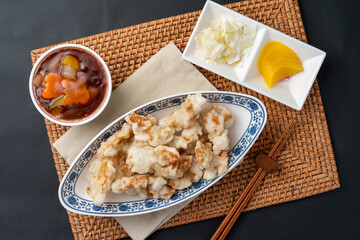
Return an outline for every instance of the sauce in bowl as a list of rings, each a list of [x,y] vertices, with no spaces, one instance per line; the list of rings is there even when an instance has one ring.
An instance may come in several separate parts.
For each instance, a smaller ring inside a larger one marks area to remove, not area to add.
[[[80,120],[94,114],[102,103],[108,91],[108,86],[107,73],[103,66],[95,57],[80,49],[66,48],[54,52],[45,57],[33,75],[33,94],[39,106],[50,116],[60,120]]]

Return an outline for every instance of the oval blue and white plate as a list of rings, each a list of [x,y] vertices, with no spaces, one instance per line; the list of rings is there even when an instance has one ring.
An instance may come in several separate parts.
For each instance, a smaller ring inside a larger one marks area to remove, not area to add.
[[[201,93],[210,103],[219,103],[223,104],[234,113],[234,123],[229,130],[230,148],[228,152],[229,158],[229,170],[223,175],[218,177],[211,181],[201,180],[188,188],[177,191],[169,200],[149,198],[145,200],[141,199],[137,196],[130,196],[125,193],[120,194],[116,194],[109,192],[103,205],[99,206],[94,205],[90,197],[86,192],[88,185],[86,178],[89,162],[95,154],[101,143],[105,141],[113,134],[122,127],[126,115],[133,111],[139,114],[144,115],[151,114],[159,119],[160,118],[170,113],[175,109],[186,99],[187,95],[197,93],[193,92],[174,95],[155,100],[136,108],[120,117],[109,125],[90,141],[77,157],[71,165],[61,182],[58,193],[61,204],[69,211],[81,214],[100,216],[112,216],[114,217],[136,215],[148,213],[164,209],[175,205],[198,195],[214,184],[235,167],[242,162],[243,158],[254,143],[262,131],[265,125],[267,117],[267,112],[262,102],[256,98],[248,95],[236,93],[216,91],[202,91]]]

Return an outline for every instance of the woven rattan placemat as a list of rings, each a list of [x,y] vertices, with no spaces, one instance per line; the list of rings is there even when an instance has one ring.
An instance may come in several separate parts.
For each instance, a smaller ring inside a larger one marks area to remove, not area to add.
[[[206,70],[198,68],[212,84],[220,90],[239,92],[249,94],[258,98],[265,104],[268,112],[268,120],[263,132],[245,158],[244,162],[215,185],[206,191],[165,224],[162,228],[166,228],[226,215],[229,210],[256,170],[253,161],[254,156],[259,152],[267,152],[294,116],[300,122],[278,158],[281,168],[281,172],[274,175],[268,175],[258,189],[246,208],[247,211],[280,203],[299,199],[335,189],[340,186],[332,147],[325,115],[317,81],[314,83],[303,109],[299,112]],[[68,42],[81,44],[94,50],[103,58],[109,67],[112,77],[114,89],[119,85],[154,54],[172,40],[180,50],[184,49],[200,14],[200,11],[190,13],[149,22],[71,41]],[[297,1],[287,0],[276,0],[270,1],[262,0],[250,1],[250,0],[225,5],[227,7],[283,32],[302,41],[307,41]],[[86,237],[99,239],[112,238],[121,238],[127,236],[125,232],[113,218],[107,217],[97,217],[80,215],[68,212],[70,222],[75,239],[82,239]],[[46,126],[51,144],[66,132],[68,128],[54,124],[45,119]],[[53,156],[60,181],[69,166],[52,146]],[[30,52],[33,63],[47,50],[53,46],[49,46]]]

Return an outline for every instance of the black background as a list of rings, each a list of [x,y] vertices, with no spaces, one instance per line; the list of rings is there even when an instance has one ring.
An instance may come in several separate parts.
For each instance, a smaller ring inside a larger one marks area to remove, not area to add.
[[[205,1],[185,0],[156,0],[82,1],[67,0],[55,1],[8,1],[0,0],[0,7],[0,92],[0,239],[73,239],[67,213],[60,204],[57,196],[58,180],[52,157],[43,119],[32,104],[28,89],[28,79],[31,69],[30,51],[44,46],[91,35],[148,21],[202,9]],[[293,202],[278,205],[242,214],[230,233],[227,239],[360,239],[359,225],[360,209],[359,181],[360,159],[357,153],[360,148],[358,137],[359,133],[359,106],[360,100],[359,55],[360,1],[300,0],[300,6],[309,44],[328,52],[318,77],[340,177],[341,188],[333,191]],[[210,220],[157,231],[149,239],[208,239],[220,223],[222,218]],[[234,1],[216,0],[222,4]]]

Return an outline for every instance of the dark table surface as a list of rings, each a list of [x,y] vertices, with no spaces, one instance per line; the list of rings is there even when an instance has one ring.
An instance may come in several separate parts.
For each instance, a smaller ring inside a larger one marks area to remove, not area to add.
[[[0,128],[0,239],[72,239],[73,237],[66,212],[60,204],[57,196],[58,180],[52,157],[43,119],[32,104],[28,91],[28,79],[31,69],[30,50],[45,46],[157,19],[202,9],[206,0],[154,0],[84,1],[65,0],[59,1],[9,1],[1,0],[0,5],[0,77],[1,81],[0,108],[1,113]],[[309,43],[327,52],[327,56],[318,75],[318,79],[328,122],[340,178],[341,189],[293,202],[273,206],[242,214],[230,233],[227,239],[360,239],[359,219],[360,215],[360,188],[358,172],[360,168],[359,155],[355,153],[360,149],[359,136],[360,98],[359,57],[360,1],[300,0],[300,7]],[[223,219],[218,218],[210,220],[157,231],[149,239],[208,239]],[[222,4],[234,1],[217,0]]]

